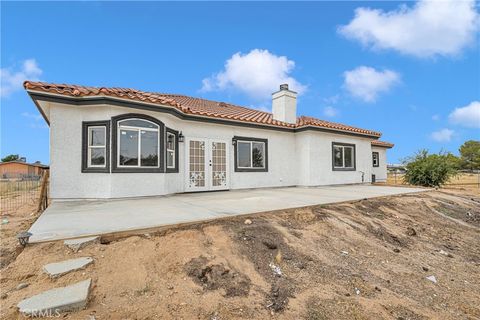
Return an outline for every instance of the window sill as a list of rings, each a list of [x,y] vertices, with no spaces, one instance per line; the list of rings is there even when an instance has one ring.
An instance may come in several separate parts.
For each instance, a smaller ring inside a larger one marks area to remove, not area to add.
[[[335,167],[331,170],[336,171],[356,171],[356,168],[335,168]]]
[[[112,173],[164,173],[164,170],[161,168],[122,168],[114,167],[116,168],[112,168]]]
[[[266,168],[257,168],[259,169],[251,168],[235,168],[235,172],[268,172],[268,169]]]
[[[110,172],[108,167],[89,167],[85,168],[82,168],[81,172],[84,173],[108,173]]]

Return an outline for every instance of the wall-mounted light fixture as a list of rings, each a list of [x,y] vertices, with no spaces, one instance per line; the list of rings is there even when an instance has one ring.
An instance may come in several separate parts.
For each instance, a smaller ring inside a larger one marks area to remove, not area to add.
[[[178,141],[180,142],[184,142],[184,136],[182,132],[183,131],[180,131],[178,137]]]

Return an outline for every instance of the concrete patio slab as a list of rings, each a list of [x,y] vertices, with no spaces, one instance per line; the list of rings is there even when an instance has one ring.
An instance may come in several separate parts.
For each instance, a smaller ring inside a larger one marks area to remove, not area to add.
[[[345,185],[341,186],[270,188],[182,194],[166,196],[129,199],[84,201],[57,201],[52,203],[42,214],[29,230],[34,235],[29,239],[31,243],[107,234],[201,221],[224,217],[268,211],[355,200],[359,199],[426,191],[426,189],[367,185]]]

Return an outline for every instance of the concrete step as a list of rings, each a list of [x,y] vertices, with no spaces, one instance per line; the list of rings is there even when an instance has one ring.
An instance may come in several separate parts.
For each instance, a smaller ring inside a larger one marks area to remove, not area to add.
[[[92,237],[88,237],[71,239],[67,240],[64,241],[64,244],[72,250],[72,251],[77,252],[81,249],[87,246],[87,245],[100,242],[100,237],[98,236],[94,236]]]
[[[77,270],[85,267],[93,262],[93,259],[90,257],[83,257],[79,258],[71,259],[55,263],[48,264],[43,267],[44,271],[52,278],[59,277],[69,272]]]
[[[22,300],[17,306],[23,315],[33,317],[58,317],[60,313],[70,311],[77,311],[85,308],[87,303],[91,283],[91,279],[88,279],[69,286],[52,289],[26,299]]]

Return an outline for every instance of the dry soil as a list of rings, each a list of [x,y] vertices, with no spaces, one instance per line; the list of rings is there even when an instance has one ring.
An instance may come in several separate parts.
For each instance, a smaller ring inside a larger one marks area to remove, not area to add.
[[[258,214],[250,217],[252,224],[245,224],[245,217],[227,219],[159,233],[131,237],[108,243],[92,245],[74,254],[60,242],[27,246],[15,259],[4,265],[0,285],[2,293],[8,292],[1,301],[1,319],[16,319],[20,316],[15,306],[20,300],[45,290],[92,278],[93,284],[89,304],[85,310],[65,315],[67,319],[356,319],[480,319],[480,195],[457,190],[441,190],[428,192]],[[92,256],[95,262],[85,269],[52,280],[41,271],[44,264],[82,256]],[[19,283],[29,283],[27,288],[15,290]],[[427,280],[428,276],[435,276],[437,283]]]

